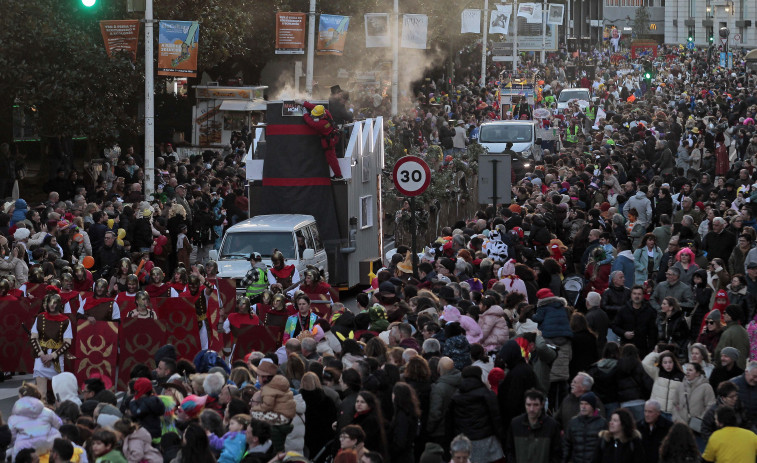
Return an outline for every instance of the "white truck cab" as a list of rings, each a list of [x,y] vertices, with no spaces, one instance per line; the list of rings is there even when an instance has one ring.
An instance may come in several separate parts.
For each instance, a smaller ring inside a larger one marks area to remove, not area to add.
[[[583,100],[589,102],[591,101],[591,94],[590,89],[586,88],[564,88],[560,93],[557,99],[557,107],[558,113],[561,113],[568,109],[568,102],[574,99],[579,100]]]
[[[271,256],[275,248],[282,252],[287,265],[294,264],[301,276],[307,265],[314,265],[328,277],[328,259],[314,217],[309,215],[295,214],[276,214],[272,215],[259,215],[236,224],[226,231],[219,250],[210,250],[210,258],[218,263],[220,278],[236,278],[238,292],[241,288],[241,281],[250,269],[249,257],[252,252],[259,252],[268,268],[272,267]]]

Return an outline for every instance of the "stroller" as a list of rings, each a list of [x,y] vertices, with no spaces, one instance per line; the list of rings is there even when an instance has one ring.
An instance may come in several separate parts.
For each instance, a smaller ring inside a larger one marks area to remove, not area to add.
[[[584,279],[581,275],[575,274],[565,278],[562,283],[562,288],[563,296],[572,307],[579,308],[579,302],[582,302],[582,295],[585,283]]]

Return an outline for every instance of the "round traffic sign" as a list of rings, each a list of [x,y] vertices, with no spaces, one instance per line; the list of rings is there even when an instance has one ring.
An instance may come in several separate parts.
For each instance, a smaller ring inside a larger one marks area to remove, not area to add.
[[[400,193],[407,196],[417,196],[421,194],[428,188],[431,178],[431,174],[428,164],[422,159],[416,156],[405,156],[398,160],[393,170],[393,179],[395,186]]]

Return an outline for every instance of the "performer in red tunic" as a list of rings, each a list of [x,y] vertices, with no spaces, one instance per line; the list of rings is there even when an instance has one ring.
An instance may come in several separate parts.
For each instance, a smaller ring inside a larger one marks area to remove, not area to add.
[[[147,292],[143,291],[138,291],[135,297],[135,308],[127,313],[126,318],[152,319],[156,321],[157,317],[155,311],[150,308],[150,298]]]
[[[70,273],[63,273],[61,276],[61,288],[59,292],[63,305],[67,311],[66,313],[73,313],[77,312],[82,303],[79,292],[74,290],[74,276]]]
[[[238,296],[236,303],[236,311],[230,314],[222,326],[225,333],[233,332],[241,327],[250,325],[255,326],[260,324],[259,318],[252,309],[249,299],[245,296]]]
[[[92,273],[88,270],[81,264],[74,265],[74,278],[73,289],[80,292],[92,292],[94,283]]]
[[[0,279],[0,301],[4,301],[17,302],[19,299],[10,293],[12,287],[10,282],[6,279]]]
[[[115,299],[116,304],[127,313],[135,307],[135,298],[139,288],[139,281],[137,275],[131,274],[126,277],[126,290],[118,293]]]
[[[299,290],[303,292],[309,297],[312,302],[314,311],[322,318],[328,319],[331,311],[330,307],[333,302],[338,300],[338,293],[327,283],[321,280],[320,272],[315,268],[310,266],[304,271],[305,279],[304,284],[300,284]]]
[[[201,349],[208,349],[209,324],[208,315],[208,299],[212,294],[212,289],[202,286],[201,277],[193,274],[188,279],[187,290],[179,294],[179,296],[188,299],[195,307],[200,334]]]
[[[274,278],[273,281],[269,282],[272,286],[278,284],[281,288],[285,293],[292,285],[300,282],[299,273],[294,265],[286,265],[285,259],[282,253],[278,249],[274,249],[271,258],[273,267],[269,269]]]
[[[10,285],[10,289],[8,293],[11,296],[15,297],[20,300],[26,297],[25,290],[27,285],[23,285],[21,288],[16,288],[16,279],[14,275],[6,275],[6,279]]]
[[[151,298],[162,297],[178,297],[179,292],[170,285],[163,282],[165,275],[160,267],[154,267],[150,273],[150,283],[143,289],[148,293]]]
[[[108,296],[108,284],[107,280],[100,278],[95,284],[95,290],[93,295],[85,300],[78,312],[80,318],[87,318],[90,322],[99,321],[109,321],[120,320],[120,309],[114,298]]]
[[[187,270],[181,267],[175,270],[172,281],[170,285],[179,293],[186,291],[188,282]]]
[[[44,311],[36,317],[34,324],[31,329],[30,341],[36,358],[34,366],[33,375],[38,388],[46,395],[47,387],[47,381],[64,370],[63,354],[72,346],[73,337],[71,324],[69,318],[61,313],[63,307],[61,297],[57,294],[48,294],[43,300]]]
[[[287,303],[285,296],[282,294],[275,294],[272,298],[272,305],[270,309],[265,311],[258,310],[258,316],[263,324],[267,326],[281,327],[283,331],[287,318],[297,313],[297,310],[292,303]]]

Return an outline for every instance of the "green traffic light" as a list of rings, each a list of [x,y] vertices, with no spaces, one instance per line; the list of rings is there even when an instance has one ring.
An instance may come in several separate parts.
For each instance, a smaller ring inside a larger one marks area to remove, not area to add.
[[[651,77],[651,75],[648,71],[645,75],[646,80],[647,79],[650,79]]]
[[[688,41],[693,42],[694,38],[693,40],[693,37],[689,37],[688,40]]]
[[[83,6],[84,6],[88,8],[93,7],[96,3],[97,0],[81,0]]]

